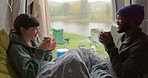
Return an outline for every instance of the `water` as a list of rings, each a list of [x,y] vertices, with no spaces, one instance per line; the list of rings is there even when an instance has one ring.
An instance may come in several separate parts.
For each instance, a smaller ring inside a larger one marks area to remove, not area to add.
[[[99,28],[104,30],[102,31],[109,31],[111,28],[111,24],[101,23],[70,23],[59,21],[57,22],[51,22],[51,27],[57,29],[64,29],[64,32],[68,32],[78,34],[84,36],[90,36],[90,29],[95,28]]]

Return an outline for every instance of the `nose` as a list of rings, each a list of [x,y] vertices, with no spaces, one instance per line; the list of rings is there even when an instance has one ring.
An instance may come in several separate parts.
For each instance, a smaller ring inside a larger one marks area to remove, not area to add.
[[[38,33],[40,33],[39,29],[37,32]]]
[[[115,19],[116,23],[118,22],[117,18],[116,21]]]
[[[119,24],[119,20],[116,19],[116,24]]]
[[[38,27],[37,29],[37,33],[40,33],[40,31]]]

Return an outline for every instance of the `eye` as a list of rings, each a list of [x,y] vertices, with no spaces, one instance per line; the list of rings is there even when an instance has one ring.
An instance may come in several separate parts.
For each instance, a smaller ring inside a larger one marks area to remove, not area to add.
[[[36,27],[35,26],[34,31],[39,31],[39,29],[40,28]]]

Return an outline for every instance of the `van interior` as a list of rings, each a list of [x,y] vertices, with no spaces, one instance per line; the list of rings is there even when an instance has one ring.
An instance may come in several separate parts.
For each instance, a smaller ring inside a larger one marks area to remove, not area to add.
[[[7,48],[9,45],[9,40],[8,36],[10,32],[11,29],[13,29],[13,22],[17,15],[24,13],[31,14],[37,18],[40,23],[40,28],[39,28],[41,32],[40,34],[40,38],[43,39],[43,37],[49,35],[47,36],[52,36],[52,32],[51,32],[53,24],[50,17],[51,17],[52,13],[50,13],[49,8],[48,9],[50,2],[49,4],[49,0],[0,0],[0,78],[15,78],[14,70],[10,67],[8,62],[7,61],[7,57],[6,52]],[[111,23],[109,24],[111,27],[110,31],[111,31],[113,36],[114,42],[118,42],[118,38],[117,40],[119,34],[116,31],[116,26],[117,28],[116,21],[116,13],[121,7],[132,4],[140,4],[144,6],[145,11],[145,15],[144,20],[141,25],[140,27],[142,28],[143,32],[147,34],[148,36],[148,0],[110,0],[112,5],[111,8],[112,6],[111,17],[112,15]],[[74,1],[79,1],[84,2],[88,0],[76,0]],[[69,28],[67,29],[72,31],[74,29],[69,27]],[[84,29],[78,29],[80,31]],[[55,1],[57,0],[53,0]],[[60,25],[59,23],[58,25]],[[89,30],[88,32],[90,32]],[[54,16],[54,13],[53,14]],[[71,45],[71,42],[70,43]]]

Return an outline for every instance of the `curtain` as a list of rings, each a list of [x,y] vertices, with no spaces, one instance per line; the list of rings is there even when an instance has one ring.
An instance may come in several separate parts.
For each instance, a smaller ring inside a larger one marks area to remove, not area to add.
[[[42,40],[44,36],[50,36],[51,35],[50,32],[50,25],[49,21],[50,23],[49,17],[48,4],[48,0],[28,0],[27,3],[27,5],[31,5],[29,4],[33,3],[32,10],[32,12],[31,12],[33,16],[35,16],[38,20],[40,23],[40,29],[39,27],[40,31],[40,35],[39,35]]]
[[[0,28],[1,28],[5,29],[9,34],[10,29],[13,28],[13,21],[16,17],[18,15],[22,13],[25,13],[25,6],[26,0],[0,0],[0,11],[1,9],[0,16]]]

